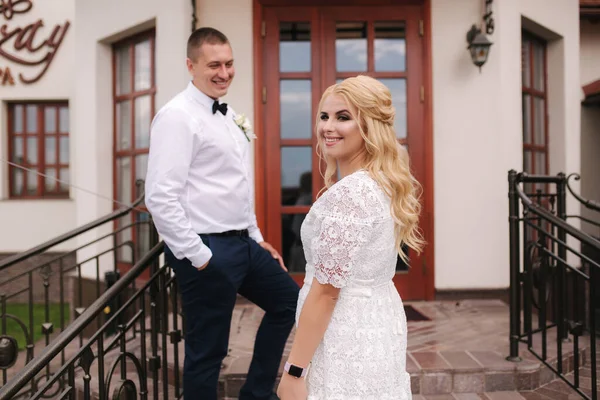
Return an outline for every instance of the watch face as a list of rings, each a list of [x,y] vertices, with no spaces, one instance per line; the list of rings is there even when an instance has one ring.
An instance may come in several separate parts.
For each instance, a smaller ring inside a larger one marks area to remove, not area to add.
[[[294,365],[290,365],[288,373],[293,376],[296,377],[300,378],[302,376],[303,368]]]

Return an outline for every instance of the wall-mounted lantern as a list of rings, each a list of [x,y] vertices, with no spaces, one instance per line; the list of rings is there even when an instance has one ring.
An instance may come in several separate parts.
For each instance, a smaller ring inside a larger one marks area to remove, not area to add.
[[[485,0],[485,5],[486,11],[482,18],[485,21],[486,35],[474,24],[467,33],[466,38],[468,45],[467,49],[469,50],[472,61],[481,71],[481,67],[486,63],[489,55],[490,48],[493,43],[488,39],[487,35],[491,35],[494,30],[494,21],[492,17],[492,11],[491,7],[494,0]]]
[[[486,35],[482,33],[480,29],[473,25],[467,34],[467,41],[469,44],[468,49],[470,52],[471,58],[473,63],[481,70],[481,66],[483,66],[487,60],[489,53],[490,48],[493,43],[488,39]]]

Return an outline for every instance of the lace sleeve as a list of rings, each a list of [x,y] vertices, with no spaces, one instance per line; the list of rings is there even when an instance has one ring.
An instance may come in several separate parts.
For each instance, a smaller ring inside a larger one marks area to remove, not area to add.
[[[365,251],[366,245],[377,222],[385,212],[385,207],[377,197],[378,189],[375,183],[366,173],[358,172],[336,184],[324,195],[318,207],[319,212],[316,218],[312,255],[315,271],[315,278],[322,284],[330,284],[337,288],[341,288],[347,285],[361,252]]]
[[[321,223],[315,248],[315,278],[322,284],[330,284],[338,289],[346,286],[352,274],[353,266],[359,253],[367,242],[368,232],[370,228],[370,224],[365,224],[350,220],[336,217],[323,217]]]

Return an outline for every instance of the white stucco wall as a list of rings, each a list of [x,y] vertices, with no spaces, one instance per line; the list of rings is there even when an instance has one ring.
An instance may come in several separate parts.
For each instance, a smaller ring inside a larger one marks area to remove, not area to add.
[[[33,44],[37,46],[49,37],[56,25],[60,25],[62,29],[67,21],[71,24],[48,70],[37,82],[30,84],[23,84],[18,77],[21,72],[27,79],[37,76],[42,68],[25,66],[12,62],[0,55],[0,68],[3,72],[8,66],[15,81],[14,85],[0,85],[0,252],[17,252],[26,250],[76,227],[74,191],[70,193],[71,199],[59,200],[9,200],[8,173],[8,150],[7,101],[35,101],[48,100],[69,101],[72,107],[73,84],[71,84],[75,63],[74,45],[75,41],[74,0],[45,0],[34,1],[31,10],[23,14],[15,14],[9,21],[0,13],[0,25],[6,24],[9,32],[19,27],[23,28],[41,19],[44,25],[38,29]],[[13,46],[14,38],[3,44],[2,50],[29,60],[40,60],[48,51],[47,47],[32,56],[24,50],[16,52]],[[71,172],[73,169],[74,153],[73,148],[76,132],[73,128],[73,115],[71,112],[70,153]],[[67,243],[54,249],[61,251],[72,247],[72,243]],[[16,9],[22,10],[25,3],[21,3]]]
[[[432,33],[434,117],[435,251],[435,289],[504,288],[509,284],[507,173],[511,169],[522,171],[521,49],[521,29],[523,16],[544,27],[538,34],[548,35],[548,69],[550,164],[550,173],[579,171],[580,156],[579,139],[580,122],[579,103],[579,18],[577,1],[557,1],[549,8],[544,0],[505,0],[492,4],[496,29],[490,38],[494,44],[487,62],[480,72],[470,61],[465,35],[471,24],[479,22],[482,14],[482,2],[473,0],[452,1],[432,0]],[[568,212],[578,214],[578,206],[571,201]]]
[[[581,174],[582,178],[581,185],[581,193],[583,197],[600,202],[600,180],[597,175],[600,168],[600,106],[586,106],[581,108]],[[582,21],[580,39],[580,56],[581,86],[585,85],[600,79],[600,25],[591,23],[587,21]],[[600,215],[583,208],[581,214],[598,222]],[[582,227],[589,233],[599,237],[600,230],[582,222]],[[585,96],[581,92],[582,99]]]
[[[157,89],[155,107],[159,108],[184,87],[188,79],[185,63],[186,42],[191,30],[191,6],[188,1],[180,0],[166,2],[157,0],[107,0],[96,2],[76,0],[75,17],[82,29],[78,30],[75,45],[76,56],[82,64],[74,73],[75,88],[73,97],[75,105],[72,111],[76,116],[73,127],[81,133],[75,146],[76,162],[79,167],[74,175],[74,181],[97,193],[102,194],[104,198],[80,192],[76,197],[76,221],[79,226],[112,211],[113,203],[105,198],[114,198],[113,187],[113,152],[112,43],[136,33],[155,27],[156,31],[156,83]],[[80,243],[107,231],[111,226],[90,233],[86,238],[81,238]],[[102,270],[111,267],[109,263],[104,263]],[[99,249],[90,249],[88,255]]]

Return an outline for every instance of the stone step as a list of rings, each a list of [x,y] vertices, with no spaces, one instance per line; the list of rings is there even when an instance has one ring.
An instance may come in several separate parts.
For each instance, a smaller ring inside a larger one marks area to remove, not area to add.
[[[411,376],[411,385],[413,394],[434,395],[465,393],[487,393],[514,391],[532,391],[555,380],[556,376],[545,366],[536,359],[526,359],[517,363],[506,361],[504,355],[491,351],[458,351],[454,352],[423,352],[409,353],[407,363],[407,369]],[[235,398],[244,382],[250,361],[250,356],[240,357],[230,353],[223,362],[223,368],[220,378],[220,390],[225,398]],[[572,371],[573,355],[566,355],[563,361],[565,370]],[[169,380],[173,381],[175,370],[175,366],[172,359],[168,359]],[[179,373],[181,377],[182,371],[182,362],[179,362]],[[181,343],[179,349],[180,355],[185,351]],[[582,372],[581,384],[583,383],[586,372]],[[582,359],[587,359],[584,351],[581,355]],[[556,368],[556,361],[550,362]]]
[[[421,352],[409,353],[407,367],[412,379],[412,390],[415,400],[472,399],[495,400],[528,399],[536,400],[581,398],[576,393],[544,366],[534,360],[526,359],[519,363],[507,362],[500,353],[480,351],[444,352]],[[244,382],[249,362],[249,357],[238,357],[230,353],[223,362],[223,368],[219,382],[219,399],[228,400],[236,399],[240,389]],[[176,368],[173,358],[175,351],[170,343],[167,354],[168,382],[168,398],[175,398],[176,391],[173,386]],[[583,392],[589,394],[591,387],[591,370],[584,366],[580,371],[580,381]],[[134,368],[128,364],[128,377],[139,387]],[[113,376],[114,382],[110,391],[111,398],[118,385],[119,372],[118,368]],[[92,399],[98,399],[97,380],[91,379]],[[159,373],[159,398],[163,398],[162,369]],[[133,346],[129,342],[128,351],[135,355],[139,354],[139,346]],[[117,354],[113,351],[104,358],[108,362],[114,361]],[[572,357],[564,357],[565,368],[569,368]],[[182,342],[177,345],[180,356],[184,351],[184,343]],[[179,375],[181,380],[182,373],[183,356],[179,361]],[[90,376],[97,377],[97,372],[93,365]],[[148,392],[152,394],[152,383],[150,379]],[[82,380],[80,376],[78,387],[82,388]],[[573,379],[573,372],[567,375],[569,379]],[[583,359],[587,359],[584,352]]]
[[[414,305],[417,310],[430,318],[430,321],[409,321],[409,351],[407,355],[407,369],[411,376],[412,390],[416,398],[463,399],[502,399],[510,393],[533,399],[545,399],[538,396],[537,392],[541,387],[551,391],[556,384],[554,374],[529,352],[525,344],[520,345],[520,354],[523,360],[515,363],[507,361],[508,345],[507,307],[504,303],[485,301],[461,302],[428,302]],[[229,353],[223,362],[219,383],[220,399],[235,399],[245,380],[252,354],[255,334],[264,313],[258,308],[248,303],[239,303],[234,310],[230,334],[230,346]],[[168,338],[166,350],[167,383],[172,385],[177,371],[181,382],[184,355],[184,341],[172,345]],[[553,330],[548,330],[548,355],[556,354],[556,336]],[[127,343],[127,351],[137,356],[141,355],[140,343],[138,339]],[[564,370],[573,371],[573,355],[566,353],[563,359]],[[285,348],[282,364],[290,350],[294,335],[293,331]],[[541,342],[540,336],[536,335],[531,346],[539,351]],[[132,362],[128,364],[128,376],[135,376]],[[105,359],[114,360],[118,354],[112,351]],[[588,360],[588,354],[585,350],[580,355],[582,361]],[[97,372],[92,364],[91,377],[97,377]],[[572,344],[564,344],[563,351],[572,348]],[[163,370],[159,370],[159,382],[163,381]],[[97,380],[92,379],[92,391],[97,393],[93,385]],[[580,346],[586,346],[585,340],[581,339]],[[149,353],[150,343],[148,338],[146,345]],[[182,326],[181,320],[177,319],[178,328]],[[120,374],[117,367],[114,380]],[[161,346],[159,356],[164,358]],[[585,376],[582,370],[582,387]],[[162,336],[157,341],[162,346]],[[552,365],[556,366],[556,360],[551,360]],[[169,324],[174,323],[169,316]]]
[[[504,355],[494,351],[459,351],[455,352],[427,352],[409,353],[408,358],[407,369],[411,376],[412,393],[421,394],[475,393],[512,391],[527,391],[534,390],[555,379],[555,375],[549,369],[536,359],[525,359],[517,363],[506,361]],[[572,355],[566,355],[563,360],[565,371],[573,371]],[[552,366],[556,367],[556,360],[549,360]]]
[[[534,391],[535,395],[544,396],[551,399],[582,399],[581,395],[577,394],[570,386],[561,379],[557,378],[551,382],[541,387]],[[588,365],[579,369],[580,377],[580,390],[586,395],[591,398],[592,390],[591,370]],[[574,383],[574,373],[571,372],[565,376],[572,383]],[[597,380],[597,388],[600,388],[600,377]],[[600,389],[597,392],[597,396],[600,400]],[[545,398],[541,397],[539,398],[543,399]],[[531,398],[535,400],[532,396]]]
[[[495,346],[490,344],[489,336],[497,331],[497,325],[487,324],[485,320],[479,320],[477,335],[469,336],[469,343],[456,344],[462,337],[456,330],[457,314],[463,314],[467,318],[473,318],[473,307],[465,307],[452,314],[448,326],[438,323],[432,328],[430,321],[420,322],[409,322],[409,351],[407,355],[407,370],[411,375],[411,386],[413,394],[430,395],[445,395],[461,393],[483,393],[531,391],[551,382],[556,378],[553,372],[545,366],[529,352],[525,344],[520,345],[520,354],[523,360],[519,362],[507,362],[508,343]],[[244,382],[251,360],[256,329],[264,313],[258,308],[249,303],[242,303],[237,305],[232,319],[229,353],[223,362],[220,378],[220,390],[226,398],[235,398]],[[572,372],[574,364],[573,354],[566,352],[569,346],[563,348],[563,370]],[[556,333],[552,330],[548,330],[548,355],[556,354]],[[485,311],[498,308],[505,309],[506,305],[484,302],[477,307]],[[175,368],[172,351],[168,353],[167,363],[170,377],[174,375]],[[294,330],[288,340],[280,368],[280,374],[294,337]],[[183,341],[179,346],[179,373],[182,373],[184,346]],[[541,336],[533,337],[532,347],[539,350],[541,346]],[[586,361],[589,350],[580,351],[581,363]],[[449,345],[437,342],[440,331]],[[548,361],[555,369],[557,362],[551,356]],[[586,340],[580,340],[580,348],[586,347]],[[438,307],[435,311],[449,313]],[[442,315],[436,315],[437,319],[442,319]],[[465,346],[473,350],[464,350]]]
[[[505,392],[479,393],[453,393],[442,395],[414,395],[412,400],[523,400],[527,399],[523,393],[515,392],[509,392],[503,391]]]

